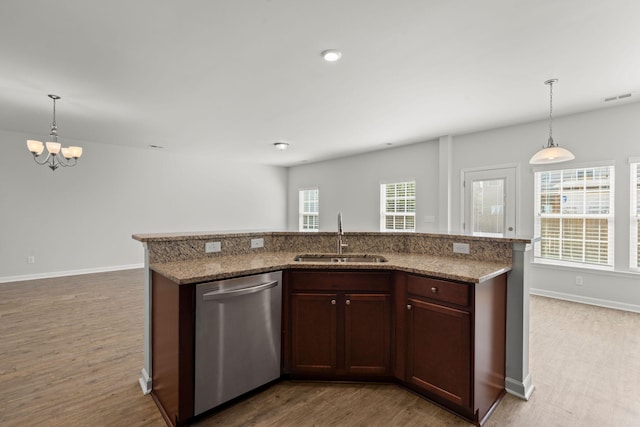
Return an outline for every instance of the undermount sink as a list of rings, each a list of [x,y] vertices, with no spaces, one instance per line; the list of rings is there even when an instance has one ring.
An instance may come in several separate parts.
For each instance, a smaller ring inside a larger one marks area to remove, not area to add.
[[[336,263],[356,262],[367,263],[380,263],[389,261],[385,257],[376,255],[364,254],[353,255],[351,254],[346,255],[342,254],[303,254],[295,257],[293,261],[302,262]]]

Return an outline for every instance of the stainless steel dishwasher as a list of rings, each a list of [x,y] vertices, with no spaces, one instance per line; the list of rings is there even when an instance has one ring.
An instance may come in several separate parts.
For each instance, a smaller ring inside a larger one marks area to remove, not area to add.
[[[195,387],[194,400],[194,415],[197,415],[280,377],[282,281],[282,271],[268,273],[201,284],[196,287]]]

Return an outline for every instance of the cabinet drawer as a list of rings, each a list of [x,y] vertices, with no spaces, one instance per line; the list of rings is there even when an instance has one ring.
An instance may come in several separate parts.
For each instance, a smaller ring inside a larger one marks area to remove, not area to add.
[[[471,289],[471,285],[417,276],[408,275],[407,289],[409,294],[425,297],[440,301],[447,302],[464,306],[468,306],[470,299],[469,294]]]
[[[291,288],[295,290],[321,290],[344,291],[386,292],[390,291],[391,281],[391,274],[387,272],[356,272],[350,271],[346,272],[306,271],[292,271],[290,274],[291,284]]]

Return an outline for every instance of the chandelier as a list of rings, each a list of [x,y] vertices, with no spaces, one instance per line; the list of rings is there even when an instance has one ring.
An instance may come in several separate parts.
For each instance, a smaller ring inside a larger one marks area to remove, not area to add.
[[[549,125],[549,136],[547,146],[532,156],[529,162],[531,164],[546,164],[563,162],[572,160],[576,157],[569,150],[559,147],[554,141],[552,135],[552,129],[553,117],[552,113],[553,101],[553,84],[558,82],[558,79],[550,79],[544,82],[546,84],[550,86],[550,102]]]
[[[35,162],[40,165],[46,165],[54,172],[59,166],[66,167],[75,166],[78,158],[82,156],[82,147],[75,146],[63,147],[58,142],[58,135],[56,121],[56,112],[55,108],[57,100],[61,99],[59,96],[50,94],[47,96],[53,100],[53,120],[49,137],[49,141],[43,144],[41,141],[33,140],[27,140],[27,147],[32,154]],[[46,157],[41,156],[46,146],[47,152]]]

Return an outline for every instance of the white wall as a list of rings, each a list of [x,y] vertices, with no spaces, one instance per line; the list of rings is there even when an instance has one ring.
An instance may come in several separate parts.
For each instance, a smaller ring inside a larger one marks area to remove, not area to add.
[[[555,118],[554,123],[554,138],[560,145],[573,150],[577,160],[555,166],[566,167],[600,161],[614,161],[616,170],[615,241],[615,272],[607,272],[533,264],[531,268],[531,287],[535,293],[602,305],[640,311],[640,275],[629,272],[629,172],[628,157],[640,157],[640,102],[590,112]],[[438,140],[320,163],[292,167],[289,172],[288,211],[290,230],[297,230],[297,192],[299,188],[316,186],[320,188],[320,226],[322,231],[333,231],[335,227],[335,212],[342,210],[345,217],[345,231],[374,231],[379,229],[379,182],[389,178],[416,178],[418,192],[417,219],[438,214],[438,153]],[[452,208],[450,213],[453,232],[461,233],[462,205],[461,170],[518,164],[518,236],[533,237],[533,176],[533,169],[528,163],[529,158],[546,143],[548,135],[548,121],[540,121],[452,137],[451,168]],[[436,223],[417,222],[419,232],[437,231]],[[583,286],[575,285],[577,275],[583,278]]]
[[[3,154],[0,158],[0,282],[21,279],[115,269],[143,264],[143,245],[130,237],[135,233],[190,231],[260,230],[284,230],[286,226],[286,188],[287,172],[285,168],[245,164],[194,155],[178,155],[170,152],[64,140],[65,145],[71,143],[84,146],[84,153],[77,166],[53,171],[46,167],[35,165],[24,141],[31,135],[0,131],[0,142]],[[35,256],[36,264],[27,264],[27,256]]]
[[[557,118],[554,122],[553,132],[555,141],[572,151],[577,156],[574,161],[554,166],[561,168],[601,161],[614,161],[615,168],[615,272],[604,272],[587,269],[549,266],[532,264],[530,285],[533,293],[601,305],[640,311],[640,276],[629,272],[629,247],[630,179],[628,158],[640,156],[640,102],[622,106]],[[520,223],[519,235],[533,236],[534,184],[533,168],[528,164],[529,157],[546,142],[549,124],[545,121],[537,122],[455,137],[452,152],[453,166],[453,225],[460,225],[460,169],[511,163],[520,164],[520,183],[519,200]],[[576,285],[576,276],[582,276],[584,285]]]
[[[298,231],[298,191],[304,188],[315,187],[319,188],[320,207],[319,217],[320,231],[335,231],[337,227],[337,212],[342,211],[344,231],[380,231],[380,183],[416,180],[417,211],[416,226],[418,232],[434,232],[437,228],[438,198],[438,141],[430,141],[408,146],[387,149],[360,155],[293,167],[289,169],[288,210],[288,230]],[[424,222],[424,216],[434,216],[434,222]]]

